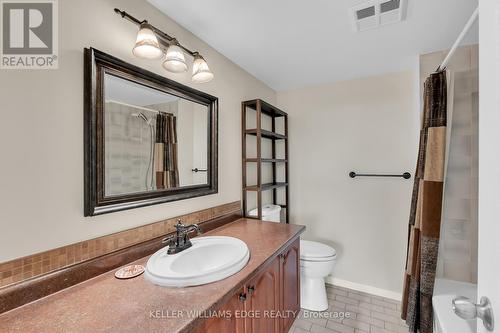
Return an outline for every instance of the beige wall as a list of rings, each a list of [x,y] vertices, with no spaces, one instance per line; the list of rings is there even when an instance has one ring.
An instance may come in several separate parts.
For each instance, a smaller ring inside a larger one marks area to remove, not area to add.
[[[414,172],[417,152],[419,125],[419,114],[416,101],[418,97],[418,74],[412,71],[404,72],[278,93],[278,106],[290,113],[291,218],[293,223],[304,224],[308,227],[303,238],[322,241],[337,249],[338,259],[334,277],[351,283],[390,291],[393,295],[401,292],[406,253],[408,215],[413,181],[400,179],[360,178],[352,179],[348,177],[349,171],[391,173]]]
[[[240,139],[240,101],[259,97],[275,103],[275,92],[221,55],[144,1],[130,0],[113,1],[107,0],[59,0],[59,70],[0,70],[0,95],[2,119],[0,123],[0,150],[2,155],[0,171],[0,262],[40,251],[115,232],[170,217],[240,199],[241,168]],[[83,47],[94,47],[129,62],[219,97],[219,194],[90,218],[83,218]],[[215,75],[215,79],[208,84],[192,85],[188,74],[169,74],[161,68],[160,61],[137,60],[131,53],[137,28],[114,13],[115,7],[126,10],[138,18],[144,18],[178,38],[184,45],[203,53]]]

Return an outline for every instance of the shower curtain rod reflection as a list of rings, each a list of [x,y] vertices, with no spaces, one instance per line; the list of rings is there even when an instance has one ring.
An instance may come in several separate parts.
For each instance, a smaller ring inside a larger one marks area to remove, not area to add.
[[[111,102],[114,103],[126,106],[133,108],[139,109],[145,111],[154,113],[158,114],[162,113],[161,114],[173,115],[173,113],[166,112],[164,111],[160,111],[144,107],[126,103],[110,99],[107,99],[106,102],[107,103]]]

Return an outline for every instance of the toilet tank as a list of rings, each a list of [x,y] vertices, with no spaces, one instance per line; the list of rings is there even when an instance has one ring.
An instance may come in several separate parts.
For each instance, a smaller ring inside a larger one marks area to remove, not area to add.
[[[282,220],[280,219],[281,213],[281,208],[279,205],[267,204],[262,207],[262,220],[265,221],[276,222],[278,223]],[[257,208],[254,209],[248,212],[248,215],[252,217],[257,217],[258,213]]]

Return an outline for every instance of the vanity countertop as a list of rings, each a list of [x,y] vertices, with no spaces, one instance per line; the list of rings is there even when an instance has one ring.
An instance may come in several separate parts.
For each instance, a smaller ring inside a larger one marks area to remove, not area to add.
[[[251,256],[247,265],[239,272],[223,280],[204,285],[185,288],[170,288],[157,286],[145,280],[144,275],[128,280],[119,280],[114,277],[114,270],[59,292],[0,315],[0,329],[5,332],[65,332],[134,332],[190,332],[202,319],[189,314],[215,310],[229,297],[262,265],[296,238],[304,231],[305,226],[264,222],[248,219],[240,219],[205,234],[213,236],[231,236],[243,240],[250,249]],[[146,265],[149,256],[132,263]]]

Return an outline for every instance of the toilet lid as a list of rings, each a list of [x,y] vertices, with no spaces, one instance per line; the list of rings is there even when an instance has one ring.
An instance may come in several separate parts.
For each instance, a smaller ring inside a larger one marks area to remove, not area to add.
[[[301,259],[318,259],[337,256],[335,249],[327,245],[317,242],[304,240],[300,240],[300,255]]]

